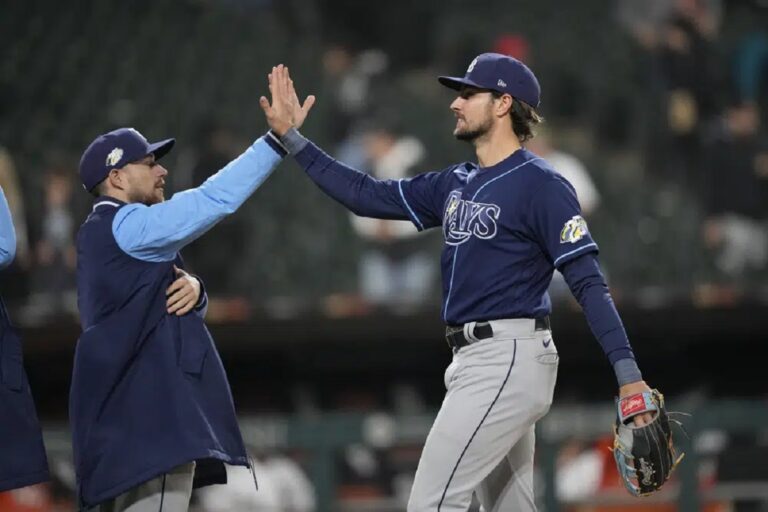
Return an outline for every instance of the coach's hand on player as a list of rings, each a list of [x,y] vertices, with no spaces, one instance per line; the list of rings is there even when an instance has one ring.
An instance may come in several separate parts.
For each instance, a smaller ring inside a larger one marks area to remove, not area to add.
[[[639,381],[627,384],[620,387],[619,394],[619,398],[635,394],[646,392],[650,392],[651,388],[643,381]],[[637,415],[633,419],[634,424],[639,427],[647,424],[651,422],[653,418],[653,413],[649,412]]]
[[[260,99],[260,105],[264,111],[269,127],[279,136],[283,136],[291,127],[300,128],[315,101],[315,96],[309,95],[302,106],[299,101],[287,67],[281,64],[272,68],[272,72],[268,76],[269,86],[272,102],[262,95]]]
[[[201,290],[201,286],[198,279],[175,266],[174,268],[177,278],[166,290],[167,300],[166,304],[168,313],[181,316],[191,311],[199,301]]]

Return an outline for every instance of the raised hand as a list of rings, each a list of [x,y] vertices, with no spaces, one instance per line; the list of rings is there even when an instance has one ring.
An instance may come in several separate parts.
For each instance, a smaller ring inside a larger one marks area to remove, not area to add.
[[[315,101],[315,96],[309,96],[302,105],[300,104],[287,67],[281,64],[273,68],[268,77],[272,103],[264,95],[260,99],[260,105],[264,112],[270,127],[278,136],[282,136],[292,127],[300,128]]]
[[[293,122],[296,129],[300,128],[303,124],[310,110],[316,101],[316,97],[312,95],[307,96],[303,104],[300,104],[298,96],[294,86],[293,80],[291,79],[287,68],[285,68],[286,75],[288,80],[288,89],[291,96],[291,101],[293,104]]]

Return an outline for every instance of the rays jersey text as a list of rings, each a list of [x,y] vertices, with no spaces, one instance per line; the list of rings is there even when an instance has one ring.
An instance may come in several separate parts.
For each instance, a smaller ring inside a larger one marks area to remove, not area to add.
[[[443,223],[444,237],[447,245],[461,245],[473,236],[482,239],[493,239],[497,233],[497,223],[501,209],[497,204],[480,203],[461,199],[461,191],[452,191],[446,202]]]

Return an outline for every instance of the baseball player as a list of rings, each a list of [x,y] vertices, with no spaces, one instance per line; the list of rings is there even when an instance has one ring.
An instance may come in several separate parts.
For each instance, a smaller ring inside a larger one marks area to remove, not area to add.
[[[259,138],[242,154],[199,186],[164,200],[166,170],[158,161],[173,148],[174,138],[151,144],[133,128],[122,128],[97,137],[82,154],[79,171],[84,188],[96,196],[93,209],[78,232],[78,300],[83,332],[77,344],[70,397],[74,458],[81,505],[101,511],[187,511],[193,487],[226,482],[225,464],[249,466],[224,368],[203,320],[208,300],[199,280],[185,273],[179,251],[236,209],[262,184],[286,154],[272,134]]]
[[[465,162],[409,179],[378,181],[333,159],[297,131],[289,112],[304,115],[286,68],[279,67],[270,75],[275,103],[291,102],[294,108],[274,112],[264,98],[262,102],[271,129],[321,190],[360,216],[409,220],[420,230],[442,226],[445,243],[442,256],[443,296],[442,315],[447,325],[446,338],[455,356],[444,374],[447,393],[424,446],[408,505],[409,512],[467,511],[474,491],[486,511],[535,511],[533,483],[534,425],[551,407],[559,358],[549,325],[551,303],[546,291],[555,269],[559,270],[582,306],[592,330],[614,368],[622,397],[650,391],[642,377],[598,264],[596,245],[581,214],[573,187],[543,160],[525,149],[521,143],[533,136],[532,128],[539,120],[540,86],[532,71],[517,59],[489,52],[474,59],[463,77],[439,77],[440,83],[459,92],[450,107],[456,118],[455,137],[474,145],[478,162]],[[652,420],[651,411],[633,416],[637,426]]]
[[[10,320],[5,304],[0,296],[0,492],[49,480],[48,465],[40,427],[36,414],[30,388],[23,365],[21,340]],[[10,265],[16,254],[16,237],[9,208],[2,187],[0,187],[0,269]]]

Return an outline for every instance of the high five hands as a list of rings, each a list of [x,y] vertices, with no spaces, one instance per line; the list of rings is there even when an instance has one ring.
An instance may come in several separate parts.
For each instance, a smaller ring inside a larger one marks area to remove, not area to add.
[[[283,136],[291,127],[300,128],[306,118],[309,111],[315,103],[315,96],[309,95],[302,104],[300,103],[287,67],[281,64],[273,68],[268,76],[269,88],[271,95],[271,103],[266,97],[262,96],[259,102],[264,112],[270,127],[278,136]]]

